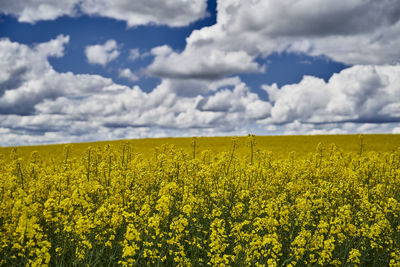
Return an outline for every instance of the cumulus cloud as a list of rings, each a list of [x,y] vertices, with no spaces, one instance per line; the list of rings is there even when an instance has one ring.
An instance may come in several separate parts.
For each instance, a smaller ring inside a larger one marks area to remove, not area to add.
[[[204,0],[194,0],[190,1],[184,0],[162,1],[154,0],[134,0],[136,1],[122,0],[111,1],[105,0],[86,0],[82,2],[81,8],[85,13],[93,15],[98,15],[126,21],[128,26],[132,27],[133,26],[151,24],[164,24],[172,26],[184,26],[206,15],[207,2]]]
[[[299,1],[289,0],[287,1],[247,1],[247,3],[231,1],[222,1],[218,2],[226,9],[225,18],[226,24],[231,24],[229,30],[233,32],[256,31],[271,36],[314,36],[362,34],[366,32],[372,32],[376,29],[393,25],[399,20],[400,14],[400,7],[397,0],[380,1],[368,0],[361,1],[357,0],[328,2],[321,0],[303,0]]]
[[[66,97],[61,97],[56,100],[52,100],[41,103],[37,107],[41,114],[66,114],[81,118],[89,115],[93,121],[102,121],[104,126],[117,128],[126,127],[159,127],[180,129],[195,128],[208,128],[235,129],[256,118],[265,118],[269,111],[269,104],[260,100],[256,94],[250,92],[248,87],[239,80],[229,80],[224,86],[217,88],[214,94],[207,96],[198,95],[194,97],[182,96],[178,95],[179,89],[173,81],[165,80],[150,93],[146,93],[136,86],[131,89],[127,87],[111,94],[98,94],[82,99],[73,99]],[[219,91],[233,99],[220,110],[209,108],[210,103],[214,103],[220,98]],[[228,85],[233,87],[232,92],[224,87]],[[248,103],[256,103],[258,108],[252,107]]]
[[[14,145],[61,142],[69,142],[123,138],[195,134],[200,135],[245,134],[249,125],[253,125],[255,121],[269,116],[270,104],[262,100],[255,94],[237,77],[210,82],[195,79],[189,80],[165,79],[150,92],[144,92],[139,86],[129,87],[116,84],[112,80],[96,75],[79,75],[71,73],[57,73],[49,63],[48,58],[52,56],[63,56],[64,47],[68,42],[68,36],[60,36],[53,40],[33,46],[28,46],[5,39],[0,40],[0,54],[4,60],[0,63],[0,141],[1,145]],[[224,103],[223,108],[215,108],[225,97],[229,98]]]
[[[129,69],[127,68],[123,69],[122,68],[119,72],[119,77],[125,78],[129,80],[135,82],[133,81],[138,81],[139,79],[140,78]]]
[[[360,123],[396,123],[400,122],[400,109],[398,109],[400,102],[400,65],[391,66],[391,65],[376,66],[366,65],[359,65],[344,70],[341,72],[332,76],[328,82],[321,79],[309,76],[304,77],[300,83],[288,85],[278,88],[276,84],[270,85],[264,85],[262,88],[268,93],[269,99],[272,105],[271,112],[271,117],[263,121],[267,124],[286,124],[296,122],[306,124],[314,124],[343,123],[347,122]]]
[[[150,92],[145,92],[138,86],[130,87],[116,84],[112,80],[96,75],[80,75],[56,72],[47,61],[49,57],[61,57],[69,38],[61,35],[55,39],[33,46],[28,46],[5,39],[0,40],[0,55],[3,60],[0,64],[0,145],[12,145],[100,140],[157,136],[212,135],[225,135],[254,133],[259,134],[311,134],[367,132],[398,132],[400,121],[399,105],[400,95],[400,65],[368,66],[354,66],[332,76],[328,82],[314,77],[306,77],[298,84],[286,85],[280,88],[275,85],[264,85],[263,89],[268,93],[269,101],[263,100],[256,94],[238,77],[234,77],[210,81],[195,79],[176,79],[164,78],[159,85]],[[157,53],[167,55],[171,51],[166,47],[157,49]]]
[[[226,89],[220,90],[210,97],[204,98],[199,102],[197,108],[203,111],[222,112],[235,113],[243,113],[247,114],[248,118],[255,120],[264,119],[270,115],[271,105],[268,103],[259,99],[258,95],[251,93],[247,87],[244,83],[240,83],[232,90]]]
[[[17,17],[20,22],[34,23],[41,20],[52,20],[64,15],[73,16],[78,14],[77,10],[83,13],[125,21],[129,27],[140,25],[153,24],[175,26],[184,26],[190,23],[206,16],[206,10],[207,0],[194,0],[190,1],[184,0],[163,1],[151,0],[137,0],[133,1],[125,0],[116,0],[112,1],[102,0],[60,0],[56,1],[46,0],[27,0],[23,1],[5,0],[0,2],[0,13],[9,14]]]
[[[129,55],[128,59],[132,61],[134,61],[141,57],[141,56],[140,52],[138,48],[134,48],[136,49],[130,49],[129,54]]]
[[[0,83],[4,85],[2,87],[4,90],[4,86],[13,87],[16,81],[22,81],[24,76],[33,69],[28,64],[35,66],[36,75],[43,72],[51,67],[46,59],[50,56],[57,57],[62,57],[64,53],[64,45],[69,42],[69,36],[59,35],[57,38],[48,42],[39,44],[31,48],[29,47],[15,42],[11,42],[8,38],[0,39],[0,55],[2,59],[0,62],[1,73],[0,71]]]
[[[147,69],[149,74],[156,76],[171,78],[188,79],[200,79],[213,80],[237,73],[252,72],[259,72],[263,71],[263,67],[254,62],[254,58],[244,51],[226,51],[215,48],[197,49],[194,51],[190,48],[185,49],[183,53],[179,54],[173,51],[168,47],[163,46],[153,49],[152,53],[156,57],[153,63]]]
[[[96,75],[75,75],[71,73],[57,73],[51,66],[48,61],[48,57],[59,57],[63,56],[64,46],[69,41],[69,37],[61,35],[55,39],[48,42],[38,44],[32,47],[21,44],[5,39],[0,40],[0,55],[2,59],[0,63],[0,114],[10,114],[27,115],[35,113],[35,105],[46,99],[54,99],[67,94],[71,96],[84,96],[99,91],[110,91],[117,90],[118,86],[112,83],[111,79],[107,79]]]
[[[80,97],[73,97],[68,94],[54,98],[48,98],[35,105],[35,113],[26,115],[14,114],[0,115],[0,123],[4,129],[0,134],[3,144],[18,144],[97,140],[124,138],[133,138],[154,136],[187,135],[191,134],[202,135],[220,135],[245,134],[254,120],[268,116],[270,105],[266,102],[260,100],[256,94],[250,92],[246,85],[237,78],[227,80],[218,84],[214,84],[215,88],[209,88],[209,94],[192,97],[177,95],[180,89],[173,86],[177,84],[170,80],[165,80],[150,93],[145,93],[137,86],[130,88],[122,85],[112,92],[102,91]],[[210,106],[221,98],[219,92],[233,99],[228,104],[224,105],[224,109],[216,110]],[[248,105],[255,102],[256,106]]]
[[[34,23],[41,20],[53,20],[59,17],[64,15],[73,16],[77,14],[77,9],[76,5],[81,1],[79,0],[61,0],[63,1],[35,0],[20,1],[10,0],[5,0],[0,2],[0,13],[9,14],[17,17],[19,22],[23,22]]]
[[[400,2],[396,0],[379,1],[369,0],[362,1],[356,0],[343,0],[326,2],[321,0],[252,1],[218,0],[217,5],[217,24],[196,30],[186,39],[186,48],[180,53],[172,51],[166,54],[155,54],[155,60],[148,70],[151,74],[162,77],[186,78],[208,78],[221,77],[236,73],[260,71],[261,67],[253,60],[259,57],[266,57],[272,53],[285,51],[298,53],[299,52],[314,56],[324,55],[334,60],[351,65],[360,64],[391,64],[400,62]]]
[[[117,44],[115,40],[108,40],[102,45],[99,44],[86,46],[85,50],[85,54],[89,63],[94,64],[98,64],[104,66],[119,56],[120,52],[118,48]]]

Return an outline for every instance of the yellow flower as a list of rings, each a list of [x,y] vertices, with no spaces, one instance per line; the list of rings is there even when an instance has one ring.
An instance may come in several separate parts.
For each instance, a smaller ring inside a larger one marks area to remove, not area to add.
[[[348,261],[349,263],[358,264],[360,263],[360,259],[358,258],[362,255],[361,254],[358,249],[351,249],[351,251],[349,253]]]

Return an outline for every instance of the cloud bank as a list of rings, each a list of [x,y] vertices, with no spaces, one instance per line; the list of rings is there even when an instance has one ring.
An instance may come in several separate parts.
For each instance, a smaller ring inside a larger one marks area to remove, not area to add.
[[[280,124],[292,123],[296,121],[309,124],[322,124],[346,122],[361,123],[370,123],[389,122],[396,123],[400,122],[400,65],[388,66],[390,65],[378,66],[365,65],[363,66],[356,66],[343,70],[341,73],[333,75],[327,83],[321,79],[310,76],[305,76],[301,82],[297,84],[286,85],[280,88],[273,84],[272,86],[264,85],[263,89],[268,93],[270,101],[273,106],[271,110],[271,116],[263,122],[267,123]]]
[[[97,140],[121,138],[178,135],[220,135],[245,134],[249,132],[290,133],[341,133],[362,131],[367,132],[398,132],[400,117],[400,65],[372,66],[374,65],[354,66],[336,74],[327,82],[317,78],[307,76],[298,84],[286,85],[279,89],[276,85],[265,85],[261,87],[269,94],[269,101],[263,100],[256,94],[238,77],[209,81],[193,79],[164,79],[153,91],[146,93],[138,85],[132,88],[114,83],[111,79],[107,79],[97,75],[78,75],[70,73],[58,73],[49,65],[48,58],[63,56],[64,46],[69,42],[69,37],[61,35],[55,39],[31,47],[4,39],[0,40],[0,54],[4,60],[0,64],[1,73],[0,80],[0,134],[3,145]]]
[[[151,24],[162,25],[167,25],[175,27],[187,25],[197,20],[206,16],[206,9],[207,5],[206,0],[171,0],[167,1],[149,0],[115,0],[111,1],[103,0],[59,0],[55,1],[49,0],[27,0],[23,1],[7,0],[0,1],[0,13],[15,16],[21,22],[33,23],[43,20],[53,20],[62,16],[77,16],[81,13],[96,16],[106,17],[115,19],[125,21],[129,27]]]
[[[1,64],[0,127],[1,145],[65,142],[151,136],[176,135],[184,130],[186,135],[195,134],[209,135],[222,134],[245,134],[248,124],[252,124],[255,119],[265,118],[269,115],[270,105],[255,94],[238,78],[223,79],[216,82],[206,82],[194,80],[184,81],[173,79],[165,79],[151,92],[147,93],[137,86],[131,87],[115,84],[112,80],[96,75],[78,75],[70,73],[57,73],[48,62],[49,57],[63,57],[64,46],[69,42],[69,37],[61,35],[55,39],[31,47],[4,39],[0,40],[0,55],[4,55],[4,60]],[[225,97],[230,98],[228,102],[224,101]],[[219,105],[221,101],[225,102],[223,106]],[[14,66],[13,70],[8,68]]]
[[[110,139],[167,136],[204,135],[280,134],[393,133],[400,133],[400,2],[396,0],[375,1],[371,0],[341,0],[328,2],[321,0],[248,1],[217,0],[217,24],[193,31],[186,40],[186,47],[181,51],[175,51],[167,45],[152,48],[150,54],[155,58],[146,69],[145,73],[162,78],[161,82],[148,93],[138,86],[128,87],[98,75],[63,73],[55,71],[49,62],[50,57],[64,57],[64,48],[69,42],[69,36],[61,35],[52,40],[31,46],[0,38],[0,145],[12,145],[103,140]],[[40,1],[27,1],[23,6],[13,1],[3,1],[0,6],[3,13],[15,15],[20,21],[33,23],[40,20],[51,19],[64,15],[77,16],[82,13],[124,20],[130,26],[149,24],[185,25],[205,16],[206,1],[189,1],[179,0],[158,2],[156,11],[154,1],[60,1],[52,2]],[[334,75],[327,81],[307,75],[299,83],[285,85],[279,88],[276,84],[261,86],[268,98],[262,98],[240,78],[240,74],[269,71],[260,62],[269,55],[278,52],[304,53],[311,56],[324,56],[351,66]],[[103,44],[91,44],[84,50],[89,63],[105,66],[120,55],[120,46],[112,39]],[[141,79],[127,65],[118,70],[119,77],[134,81]],[[131,49],[128,58],[133,62],[143,56],[137,49]]]
[[[217,7],[218,16],[216,25],[196,30],[186,39],[187,43],[186,47],[182,52],[154,53],[156,57],[152,65],[148,69],[150,74],[162,77],[175,78],[198,78],[203,79],[218,78],[233,74],[245,72],[256,72],[263,69],[255,60],[260,57],[264,58],[275,52],[285,52],[303,53],[313,56],[326,56],[335,61],[351,65],[388,64],[400,63],[400,2],[396,0],[377,1],[373,0],[341,0],[328,2],[323,0],[248,1],[219,0]],[[168,51],[168,47],[162,49]]]

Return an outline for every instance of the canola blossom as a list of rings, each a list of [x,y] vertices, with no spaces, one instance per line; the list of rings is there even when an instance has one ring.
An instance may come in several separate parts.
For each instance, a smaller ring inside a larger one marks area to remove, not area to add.
[[[90,147],[81,153],[74,153],[74,145],[66,145],[63,152],[53,157],[51,153],[33,152],[29,155],[21,155],[17,148],[8,154],[0,154],[0,266],[11,266],[209,266],[306,266],[310,265],[349,266],[400,266],[400,148],[394,147],[386,152],[366,151],[362,136],[357,151],[345,151],[333,144],[318,144],[313,152],[299,158],[294,151],[284,158],[275,158],[273,153],[258,146],[257,137],[249,136],[245,147],[239,151],[237,138],[232,140],[229,148],[221,152],[198,148],[198,140],[194,139],[188,150],[171,145],[163,145],[149,153],[136,153],[133,145],[128,143]]]

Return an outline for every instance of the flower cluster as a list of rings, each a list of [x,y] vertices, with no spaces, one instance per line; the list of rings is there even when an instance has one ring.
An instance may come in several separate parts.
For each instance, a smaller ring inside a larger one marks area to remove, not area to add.
[[[182,266],[291,266],[315,265],[352,266],[400,266],[400,149],[387,152],[370,152],[360,149],[355,152],[345,152],[334,146],[319,144],[315,152],[300,158],[293,152],[286,158],[274,160],[273,153],[259,150],[254,136],[249,136],[247,148],[237,151],[237,139],[233,140],[230,150],[219,153],[197,147],[200,140],[194,140],[187,151],[166,144],[147,154],[135,153],[130,145],[95,147],[88,148],[85,152],[73,154],[73,146],[66,146],[61,157],[53,157],[51,151],[20,156],[16,150],[9,155],[0,157],[0,265],[58,266],[63,265],[100,265],[144,266],[151,265]]]

